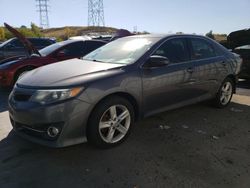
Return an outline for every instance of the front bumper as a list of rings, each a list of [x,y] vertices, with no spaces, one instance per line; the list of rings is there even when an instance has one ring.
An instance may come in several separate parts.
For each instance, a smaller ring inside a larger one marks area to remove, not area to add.
[[[32,93],[33,91],[29,89],[19,89],[15,88],[10,95],[9,100],[9,114],[12,125],[16,133],[25,138],[33,142],[34,142],[51,147],[63,147],[77,144],[81,143],[86,142],[86,132],[87,118],[90,111],[91,105],[76,98],[56,104],[50,105],[42,105],[33,103],[26,99],[29,97],[23,97]],[[59,134],[55,137],[50,137],[47,133],[47,129],[50,127],[55,127],[59,129]],[[16,93],[21,94],[22,92],[23,98],[15,98]]]

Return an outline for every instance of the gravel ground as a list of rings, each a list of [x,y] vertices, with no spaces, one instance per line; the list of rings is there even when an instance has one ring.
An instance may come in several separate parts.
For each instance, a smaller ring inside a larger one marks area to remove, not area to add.
[[[12,132],[6,107],[8,91],[0,90],[0,188],[24,187],[30,187],[34,188],[39,187],[127,187],[135,188],[146,187],[209,188],[223,187],[228,188],[250,188],[250,182],[250,89],[246,83],[242,83],[237,95],[233,96],[233,102],[225,109],[216,109],[205,103],[198,104],[163,113],[150,117],[139,122],[135,125],[131,135],[126,142],[115,148],[107,150],[98,150],[86,144],[60,149],[52,149],[31,143],[20,138]]]

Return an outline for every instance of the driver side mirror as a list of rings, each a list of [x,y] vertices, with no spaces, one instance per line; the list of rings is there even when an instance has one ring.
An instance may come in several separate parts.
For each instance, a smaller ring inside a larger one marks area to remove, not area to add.
[[[169,63],[169,59],[163,56],[153,55],[154,56],[150,56],[150,57],[146,62],[143,67],[146,68],[154,68],[161,67],[169,65],[170,61]]]

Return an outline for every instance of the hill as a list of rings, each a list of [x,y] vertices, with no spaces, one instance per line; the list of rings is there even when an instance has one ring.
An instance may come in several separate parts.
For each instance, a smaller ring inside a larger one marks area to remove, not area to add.
[[[215,40],[219,42],[224,41],[228,40],[227,39],[227,35],[225,34],[214,34]]]
[[[46,37],[54,37],[58,39],[59,40],[64,40],[70,38],[68,37],[77,36],[86,35],[90,34],[94,34],[96,33],[106,35],[115,33],[118,29],[110,27],[84,27],[70,26],[66,26],[68,27],[53,28],[45,29],[41,30],[41,33]]]

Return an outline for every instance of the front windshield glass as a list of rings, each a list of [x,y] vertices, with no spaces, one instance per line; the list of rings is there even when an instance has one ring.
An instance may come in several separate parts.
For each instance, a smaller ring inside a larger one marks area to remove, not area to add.
[[[0,44],[0,47],[2,47],[6,45],[8,43],[14,39],[10,39]]]
[[[127,38],[122,38],[115,41],[111,42],[83,57],[84,60],[88,60],[92,61],[108,63],[123,64],[129,64],[133,63],[141,57],[146,51],[150,49],[155,42],[159,40],[159,38],[141,37],[125,37]]]
[[[50,54],[60,48],[64,45],[64,42],[58,42],[60,43],[55,43],[44,48],[40,50],[39,49],[39,53],[43,56],[46,56]]]

